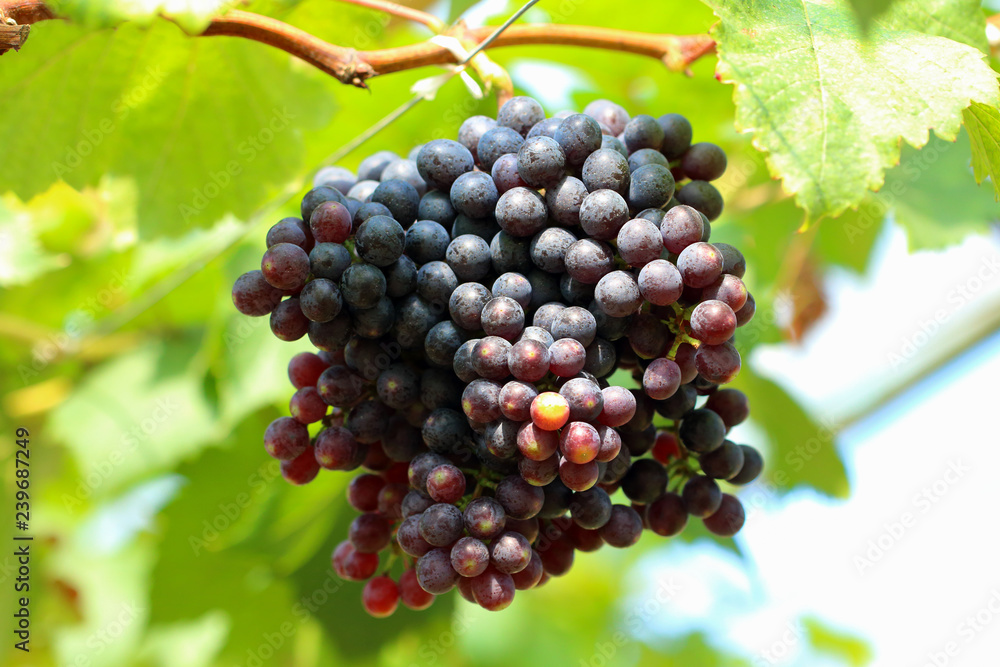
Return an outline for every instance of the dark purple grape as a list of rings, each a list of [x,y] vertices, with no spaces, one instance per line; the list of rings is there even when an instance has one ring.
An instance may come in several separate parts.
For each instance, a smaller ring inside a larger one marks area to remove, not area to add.
[[[617,234],[617,243],[619,255],[629,266],[640,267],[660,258],[663,251],[662,237],[659,229],[652,223],[644,219],[638,218],[625,223]]]
[[[310,321],[302,312],[299,299],[294,296],[279,303],[271,313],[269,323],[272,333],[281,340],[289,342],[301,339],[309,330]]]
[[[730,339],[735,332],[737,325],[736,315],[730,307],[721,301],[715,300],[709,300],[699,303],[693,310],[690,317],[690,327],[692,335],[708,345],[720,345]]]
[[[449,232],[440,223],[430,220],[418,220],[406,230],[404,247],[407,255],[418,264],[424,264],[428,262],[443,260],[450,242]]]
[[[583,366],[586,362],[586,350],[580,341],[570,338],[563,338],[555,341],[549,348],[549,370],[554,374],[560,377],[573,377],[583,370]]]
[[[481,311],[481,325],[487,336],[496,336],[509,340],[516,340],[523,331],[525,319],[524,312],[520,304],[512,298],[501,296],[493,298],[486,302]]]
[[[510,376],[509,364],[509,357],[512,346],[507,340],[496,336],[488,336],[478,340],[472,348],[470,358],[472,368],[478,376],[492,380],[502,380]]]
[[[475,577],[485,571],[490,562],[490,549],[481,541],[473,537],[462,537],[451,547],[450,556],[452,566],[457,573],[464,577]]]
[[[515,96],[510,99],[500,108],[497,119],[497,125],[514,129],[522,136],[526,136],[533,126],[545,119],[545,114],[540,104],[532,98],[524,96]]]
[[[313,322],[327,322],[333,319],[339,314],[342,307],[342,300],[338,286],[334,281],[323,278],[313,280],[306,284],[299,296],[300,301],[299,305],[304,315]]]
[[[491,175],[483,172],[473,171],[462,174],[451,186],[450,195],[454,208],[460,213],[473,218],[486,218],[493,215],[499,196],[498,189]]]
[[[659,358],[653,360],[645,370],[643,376],[643,389],[649,397],[658,400],[666,400],[675,394],[680,385],[681,373],[679,366],[672,360],[664,358]]]
[[[544,501],[544,494],[540,488],[532,486],[526,482],[518,475],[512,475],[504,478],[497,486],[495,492],[495,498],[503,507],[506,515],[519,519],[529,519],[538,514]]]
[[[435,548],[420,536],[419,530],[420,514],[416,514],[406,517],[398,528],[396,536],[397,542],[404,553],[410,556],[418,558],[429,552]]]
[[[603,409],[597,420],[602,424],[612,427],[624,425],[632,419],[635,414],[637,405],[635,396],[625,388],[614,386],[602,388],[603,402]]]
[[[624,198],[629,194],[629,187],[631,176],[627,160],[620,152],[610,149],[599,149],[589,155],[583,165],[581,179],[589,192],[593,193],[603,190],[610,190]]]
[[[681,169],[688,178],[695,181],[713,181],[722,176],[726,169],[727,161],[725,152],[717,145],[705,142],[692,144],[681,158]]]
[[[566,250],[564,262],[566,272],[574,279],[587,284],[597,284],[600,279],[612,271],[614,267],[614,251],[609,244],[603,241],[587,238],[572,243]]]
[[[500,197],[496,207],[496,220],[501,229],[510,235],[516,237],[530,237],[542,230],[546,226],[548,219],[548,213],[544,198],[535,191],[528,188],[518,187],[507,191]]]
[[[499,126],[488,130],[482,135],[477,146],[477,156],[484,171],[492,171],[498,159],[505,154],[516,154],[524,141],[524,137],[518,132],[508,127]]]
[[[460,577],[452,565],[449,549],[435,548],[420,557],[415,566],[415,570],[420,587],[430,594],[441,595],[451,590],[455,585]]]
[[[556,131],[554,137],[555,141],[559,144],[564,154],[568,165],[577,166],[584,164],[590,155],[600,149],[602,132],[599,123],[592,118],[583,114],[572,114],[563,120]]]
[[[358,516],[352,521],[349,531],[349,539],[355,550],[361,553],[377,553],[387,546],[391,541],[390,525],[386,518],[377,513],[369,512]]]
[[[288,291],[297,291],[306,284],[310,271],[308,254],[300,246],[289,243],[279,243],[267,249],[262,259],[261,268],[262,275],[269,284],[275,288]]]
[[[755,448],[745,445],[740,446],[743,453],[744,461],[740,471],[734,476],[728,480],[731,484],[738,485],[744,485],[753,481],[759,476],[763,469],[763,459],[761,455]]]
[[[443,226],[448,227],[455,221],[456,213],[451,203],[449,194],[441,191],[431,190],[422,197],[418,210],[418,219],[437,222]]]
[[[663,465],[657,461],[647,458],[635,460],[628,472],[622,480],[622,491],[632,501],[643,504],[651,503],[665,492],[668,479],[667,473]]]
[[[543,487],[549,484],[558,477],[559,471],[559,458],[556,454],[547,459],[540,461],[534,461],[527,458],[523,458],[518,461],[518,469],[522,478],[530,484],[534,486]]]
[[[615,504],[612,508],[611,516],[607,522],[599,529],[600,535],[604,541],[612,547],[621,548],[626,548],[636,544],[641,536],[643,527],[642,520],[638,513],[627,505]]]
[[[657,122],[663,131],[664,137],[661,144],[658,148],[668,160],[680,159],[691,144],[693,133],[690,122],[683,116],[679,114],[667,114],[659,118]]]
[[[674,264],[666,260],[656,259],[643,266],[638,275],[638,284],[641,295],[646,300],[655,305],[662,306],[668,306],[676,302],[681,296],[683,292],[683,283],[680,273]]]
[[[447,191],[461,174],[474,170],[474,161],[471,152],[464,146],[456,141],[445,139],[437,139],[429,142],[421,149],[416,160],[419,173],[426,183],[431,187]]]
[[[485,609],[492,611],[500,611],[508,607],[513,601],[515,593],[515,584],[511,575],[500,572],[490,566],[486,571],[471,580],[471,592],[476,602]]]
[[[265,448],[269,455],[281,461],[288,461],[297,457],[309,447],[309,435],[307,427],[298,421],[289,417],[280,417],[272,422],[267,428],[264,435]]]
[[[667,492],[648,505],[645,514],[645,518],[651,530],[658,535],[668,537],[680,534],[686,525],[688,515],[683,501],[677,493]]]
[[[524,536],[517,532],[509,530],[494,539],[490,544],[489,553],[490,560],[497,570],[507,574],[513,574],[526,568],[530,562],[532,549],[530,543]]]
[[[492,265],[489,244],[478,236],[469,234],[465,234],[453,239],[446,250],[446,261],[460,281],[467,282],[479,280],[488,274]]]
[[[391,216],[403,226],[408,226],[416,220],[421,196],[414,184],[402,179],[389,179],[383,178],[381,183],[376,187],[371,196],[371,202],[384,205],[391,212]],[[406,164],[405,160],[396,162]]]
[[[550,217],[558,224],[568,227],[580,225],[580,211],[582,203],[588,194],[588,190],[583,182],[573,176],[568,176],[559,181],[556,185],[546,188],[545,199]]]
[[[584,378],[574,378],[567,381],[560,389],[559,393],[566,399],[570,409],[569,420],[591,422],[597,419],[603,408],[603,395],[599,386],[591,380]]]
[[[235,282],[232,292],[232,300],[237,309],[244,315],[258,317],[270,314],[282,300],[283,292],[269,283],[265,278],[263,272],[259,270],[254,270],[241,275]]]
[[[756,307],[755,301],[752,295],[748,293],[746,302],[743,307],[736,311],[737,326],[742,327],[751,321],[755,315]]]
[[[443,321],[433,326],[428,333],[424,343],[424,351],[429,361],[441,367],[449,367],[458,349],[466,340],[465,333],[461,330],[451,321]]]
[[[715,220],[721,215],[724,205],[721,194],[712,184],[705,181],[696,180],[689,182],[680,188],[675,195],[676,200],[681,204],[689,206],[703,213],[710,221]]]
[[[738,533],[743,526],[746,518],[744,508],[737,498],[728,494],[722,494],[721,502],[718,509],[711,515],[702,520],[709,531],[719,536],[730,537]]]
[[[703,518],[709,516],[719,508],[722,498],[722,493],[714,479],[702,475],[695,475],[685,485],[682,492],[682,498],[686,509],[689,515]]]
[[[715,281],[702,290],[702,300],[719,300],[729,306],[734,312],[739,310],[746,303],[748,292],[742,280],[734,275],[724,273]]]
[[[454,505],[446,503],[437,503],[429,508],[420,515],[419,531],[422,538],[433,546],[440,547],[450,545],[460,538],[464,530],[464,521],[462,512]]]
[[[643,300],[638,283],[631,273],[624,271],[614,271],[604,276],[598,283],[595,292],[594,297],[599,307],[607,314],[613,317],[626,317],[632,315],[641,307]]]
[[[515,380],[505,383],[499,395],[501,413],[508,419],[518,422],[528,421],[530,417],[530,404],[538,394],[537,389],[531,384]]]
[[[648,164],[639,167],[632,172],[629,186],[628,199],[630,206],[634,209],[660,208],[666,205],[674,195],[675,189],[675,181],[669,167],[658,164]]]
[[[741,358],[739,353],[731,343],[726,342],[719,345],[702,345],[698,350],[695,356],[695,365],[700,375],[705,381],[716,384],[724,384],[732,381],[738,374],[741,368]]]
[[[477,282],[467,282],[458,286],[452,293],[449,300],[449,311],[454,322],[463,329],[474,331],[481,329],[481,316],[483,309],[492,296],[487,288]]]
[[[470,501],[465,510],[464,515],[465,528],[472,537],[488,541],[503,532],[507,519],[503,506],[496,500],[490,497],[480,497]]]
[[[494,282],[492,288],[492,295],[494,298],[501,297],[507,297],[512,299],[520,305],[522,309],[528,307],[531,301],[532,287],[529,281],[524,275],[514,272],[507,272],[498,277]]]
[[[677,266],[685,285],[695,288],[703,288],[711,284],[721,275],[723,263],[722,255],[715,247],[710,244],[702,242],[698,242],[686,247],[680,254],[677,261]]]
[[[501,385],[491,380],[479,379],[473,381],[465,388],[462,398],[462,406],[466,415],[471,419],[485,424],[498,419],[501,415],[499,400]]]
[[[741,278],[745,275],[746,267],[746,263],[745,259],[740,251],[731,245],[723,243],[715,243],[716,248],[722,253],[724,260],[723,272]]]
[[[559,182],[563,176],[566,159],[560,144],[554,139],[544,136],[535,136],[526,140],[521,146],[518,152],[518,172],[524,182],[528,185],[535,188],[544,188],[552,186]]]
[[[628,163],[633,176],[638,169],[644,166],[651,165],[657,165],[665,167],[669,167],[669,163],[665,157],[657,149],[647,148],[633,152],[628,158]],[[656,206],[650,208],[657,209],[660,207]]]
[[[713,411],[721,417],[727,428],[731,428],[745,421],[749,414],[749,403],[745,394],[738,389],[726,388],[714,392],[708,399],[704,407]]]
[[[478,161],[478,157],[477,150],[479,142],[484,134],[491,129],[498,126],[496,120],[487,116],[479,115],[468,117],[459,128],[458,137],[458,141],[466,147],[473,156],[474,160]]]
[[[447,453],[457,450],[460,446],[464,445],[465,439],[469,437],[469,426],[464,416],[459,412],[446,408],[440,408],[432,412],[426,419],[421,429],[421,433],[424,443],[432,452],[441,453]]]
[[[345,270],[351,265],[352,261],[350,253],[343,245],[335,243],[317,243],[309,255],[312,274],[314,278],[325,278],[339,282]]]
[[[571,515],[575,524],[587,530],[597,530],[606,524],[611,518],[613,504],[607,492],[600,488],[596,487],[574,494],[570,506]]]

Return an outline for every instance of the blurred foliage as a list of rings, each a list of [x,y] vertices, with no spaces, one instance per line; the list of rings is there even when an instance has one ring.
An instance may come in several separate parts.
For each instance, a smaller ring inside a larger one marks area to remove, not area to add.
[[[636,549],[581,555],[573,571],[493,616],[450,595],[422,614],[404,610],[382,622],[360,612],[360,586],[333,578],[327,558],[353,514],[343,499],[347,477],[327,472],[305,489],[287,486],[259,445],[266,424],[287,411],[286,359],[308,343],[284,344],[271,337],[265,320],[243,318],[232,309],[228,290],[235,277],[258,263],[265,230],[273,221],[298,209],[292,197],[330,154],[409,98],[412,83],[437,71],[405,72],[371,81],[371,93],[344,86],[273,49],[233,38],[188,39],[177,26],[161,21],[109,30],[53,21],[36,25],[25,50],[3,55],[0,181],[8,191],[0,195],[0,393],[5,434],[22,425],[32,432],[33,625],[32,654],[0,647],[3,664],[194,667],[205,665],[501,665],[515,656],[525,665],[748,665],[719,634],[697,629],[664,638],[646,631],[665,608],[650,584],[633,576],[641,562],[662,562],[691,541],[728,555],[740,542],[712,540],[694,525],[672,544],[647,535]],[[966,113],[970,131],[953,144],[936,137],[926,149],[904,148],[901,165],[888,170],[881,194],[864,194],[894,162],[898,135],[922,146],[929,128],[951,139],[961,116],[954,90],[936,90],[947,113],[889,124],[838,140],[851,145],[825,158],[839,203],[857,208],[804,229],[805,214],[770,175],[764,156],[734,126],[733,88],[714,79],[716,60],[705,57],[684,78],[643,57],[556,46],[498,49],[490,54],[512,72],[518,89],[544,97],[553,112],[606,96],[639,113],[681,112],[695,120],[696,139],[725,147],[730,167],[719,185],[728,202],[712,238],[739,245],[747,257],[759,314],[739,341],[745,359],[757,345],[784,341],[797,306],[792,288],[805,274],[837,266],[863,273],[886,213],[905,225],[914,248],[940,247],[986,229],[996,214],[988,188],[973,185],[970,156],[978,179],[997,178],[996,109],[981,104]],[[753,427],[770,460],[767,476],[750,491],[781,496],[801,486],[843,498],[849,485],[835,446],[836,429],[747,364],[739,383],[753,402]],[[427,31],[361,8],[318,1],[259,2],[252,6],[334,42],[362,50],[425,40]],[[628,12],[610,12],[600,3],[541,3],[523,19],[627,28],[680,34],[706,32],[718,21],[707,6],[679,0],[637,0]],[[424,102],[343,161],[349,168],[375,149],[406,150],[431,138],[454,135],[464,116],[496,112],[493,99],[475,100],[454,80],[431,102]],[[868,664],[865,645],[810,620],[807,636],[812,649],[845,665]],[[161,4],[79,3],[62,5],[91,25],[154,11]],[[781,85],[812,70],[809,62],[774,65],[782,49],[755,41]],[[969,63],[977,87],[985,77],[969,47],[937,43],[942,64]],[[0,557],[0,600],[12,607],[12,557]],[[0,440],[5,502],[11,503],[12,441]],[[872,30],[887,20],[902,31],[912,4],[899,0]],[[979,38],[959,21],[938,33],[967,44]],[[184,3],[192,28],[215,5]],[[849,30],[846,0],[835,4],[837,35]],[[969,11],[970,2],[934,2],[946,14]],[[882,75],[868,74],[856,84],[877,91]],[[864,165],[858,154],[880,143],[877,158]],[[789,140],[812,142],[811,124]],[[452,18],[475,3],[454,2]],[[735,12],[732,2],[717,2],[721,14]],[[768,3],[745,3],[751,13]]]

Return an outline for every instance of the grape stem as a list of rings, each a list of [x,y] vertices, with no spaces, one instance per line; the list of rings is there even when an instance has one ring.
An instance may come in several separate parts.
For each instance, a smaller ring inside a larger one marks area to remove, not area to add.
[[[367,80],[375,76],[435,65],[457,64],[458,58],[451,50],[430,41],[389,49],[361,51],[329,43],[305,31],[273,18],[239,10],[231,10],[223,15],[213,18],[200,36],[225,36],[249,39],[286,51],[332,76],[342,83],[367,88]],[[587,47],[626,52],[658,59],[673,71],[686,71],[693,62],[715,51],[715,41],[707,35],[685,35],[655,34],[590,26],[550,24],[511,25],[486,48],[531,45],[557,45]],[[0,11],[23,26],[58,17],[43,0],[0,0]],[[428,25],[429,15],[381,0],[342,0],[402,16]],[[468,28],[462,21],[441,33],[472,44],[482,44],[494,31],[493,27]]]

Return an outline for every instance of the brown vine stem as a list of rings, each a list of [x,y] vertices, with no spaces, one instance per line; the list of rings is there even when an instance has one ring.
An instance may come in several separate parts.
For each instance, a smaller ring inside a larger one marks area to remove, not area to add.
[[[347,84],[366,88],[366,81],[374,76],[432,65],[456,64],[457,58],[450,50],[430,42],[389,49],[362,51],[331,44],[287,23],[257,14],[232,9],[223,16],[214,18],[201,36],[229,36],[254,40],[283,50],[307,62]],[[714,51],[716,43],[707,35],[682,35],[654,34],[596,27],[550,24],[513,25],[490,44],[489,48],[524,45],[564,45],[620,51],[657,58],[674,71],[683,71],[698,59]],[[56,18],[42,0],[0,0],[0,8],[21,25]],[[494,30],[490,27],[469,29],[461,24],[445,33],[471,43],[482,43]]]

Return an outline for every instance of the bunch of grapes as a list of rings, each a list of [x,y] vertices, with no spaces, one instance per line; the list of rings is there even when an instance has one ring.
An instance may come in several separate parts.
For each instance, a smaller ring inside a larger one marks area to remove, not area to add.
[[[723,385],[736,377],[742,361],[733,343],[735,330],[752,319],[756,306],[743,281],[746,261],[736,247],[708,240],[724,202],[711,182],[726,171],[726,155],[712,143],[692,143],[692,127],[682,115],[635,116],[610,101],[594,101],[582,114],[560,113],[548,119],[535,99],[516,96],[502,107],[496,119],[474,115],[462,124],[457,141],[439,138],[412,150],[406,159],[386,150],[367,157],[355,174],[338,166],[322,169],[301,204],[301,217],[285,218],[269,229],[261,269],[241,275],[232,290],[235,307],[251,317],[269,315],[273,335],[290,342],[307,336],[318,352],[299,353],[289,363],[291,416],[274,420],[264,435],[264,446],[293,485],[312,481],[320,470],[363,471],[349,484],[348,501],[359,513],[331,560],[340,577],[364,582],[363,605],[372,616],[388,616],[400,603],[421,610],[456,586],[463,597],[493,611],[508,607],[516,593],[568,572],[576,552],[634,545],[644,529],[662,536],[676,536],[694,516],[716,535],[732,536],[744,525],[744,507],[719,484],[744,485],[758,477],[764,462],[756,449],[727,440],[728,431],[749,416],[746,395]]]

